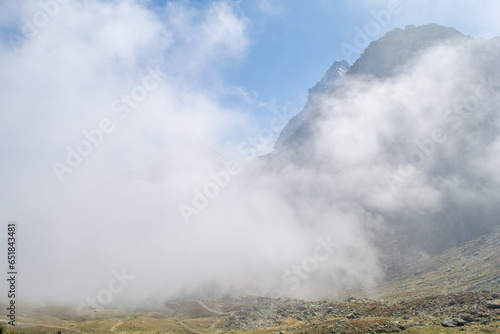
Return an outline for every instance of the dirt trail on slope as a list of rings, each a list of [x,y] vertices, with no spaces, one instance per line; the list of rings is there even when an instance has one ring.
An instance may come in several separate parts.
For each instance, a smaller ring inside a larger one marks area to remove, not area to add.
[[[200,332],[192,328],[185,324],[178,321],[167,320],[166,318],[166,320],[172,323],[178,324],[179,325],[183,327],[192,333],[197,334],[208,334],[206,333]]]
[[[110,330],[111,332],[115,332],[116,328],[117,327],[123,324],[123,321],[121,320],[119,320],[116,324],[111,327]],[[122,333],[121,331],[120,333]]]
[[[192,301],[196,302],[206,310],[210,312],[215,313],[221,315],[229,315],[229,313],[222,312],[214,310],[209,307],[203,302],[199,300],[194,300]]]

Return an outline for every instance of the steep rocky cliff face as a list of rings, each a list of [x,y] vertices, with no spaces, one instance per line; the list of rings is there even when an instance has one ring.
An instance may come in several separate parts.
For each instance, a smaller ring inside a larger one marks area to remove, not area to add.
[[[305,107],[283,130],[274,152],[260,159],[261,169],[274,174],[288,190],[291,200],[296,202],[319,201],[333,208],[351,206],[371,217],[366,225],[376,243],[383,244],[386,252],[408,253],[412,247],[436,253],[457,245],[489,231],[499,222],[500,176],[496,169],[500,149],[500,119],[498,111],[500,100],[500,44],[497,39],[478,40],[465,36],[454,29],[431,24],[419,27],[409,26],[404,29],[394,29],[378,40],[371,43],[357,61],[349,68],[345,62],[335,62],[322,80],[311,90]],[[292,171],[307,175],[308,183],[301,182]],[[388,250],[394,240],[398,241],[399,247]],[[385,227],[373,227],[373,221]]]

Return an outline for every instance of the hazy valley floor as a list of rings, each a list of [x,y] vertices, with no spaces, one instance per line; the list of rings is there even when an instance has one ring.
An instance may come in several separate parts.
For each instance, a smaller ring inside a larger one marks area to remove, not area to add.
[[[415,261],[388,277],[385,283],[380,285],[376,294],[367,299],[361,291],[350,291],[340,300],[307,301],[284,298],[269,298],[250,296],[172,302],[153,310],[88,310],[78,314],[70,308],[57,306],[47,306],[22,310],[18,314],[16,330],[20,333],[117,333],[331,333],[500,333],[500,229],[436,256],[420,254]]]

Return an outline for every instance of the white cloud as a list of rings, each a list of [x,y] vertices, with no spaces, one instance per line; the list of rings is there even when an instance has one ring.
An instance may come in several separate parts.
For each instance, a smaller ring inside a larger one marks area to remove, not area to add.
[[[203,11],[190,8],[180,3],[170,4],[160,16],[135,1],[109,2],[72,2],[60,6],[58,13],[32,38],[26,40],[15,54],[6,41],[0,47],[3,65],[0,71],[1,98],[5,109],[1,116],[2,143],[0,151],[5,160],[1,170],[4,188],[1,220],[17,220],[26,246],[20,248],[25,277],[33,277],[23,283],[26,296],[60,299],[69,291],[80,291],[68,295],[80,298],[98,291],[100,279],[125,263],[130,271],[140,269],[139,260],[153,243],[157,245],[155,264],[176,262],[179,233],[183,233],[177,208],[178,194],[187,191],[212,165],[214,158],[207,150],[192,151],[201,143],[217,146],[228,131],[241,122],[232,111],[220,106],[217,90],[203,82],[217,79],[219,70],[227,63],[244,56],[247,44],[245,20],[234,13],[231,7],[223,2],[214,2]],[[64,174],[64,182],[60,184],[51,166],[54,160],[65,164],[66,146],[74,148],[86,139],[81,131],[97,129],[102,119],[110,119],[115,126],[73,172]],[[152,69],[159,67],[163,72],[163,83],[151,91],[124,120],[112,110],[113,101],[127,100]],[[35,0],[22,7],[2,5],[2,10],[15,17],[28,17],[40,9]],[[129,248],[134,244],[143,249],[140,257]],[[168,280],[168,269],[157,278]],[[42,280],[47,288],[39,290]],[[95,280],[87,279],[91,271]],[[48,279],[57,270],[56,278]]]
[[[241,119],[241,110],[221,106],[220,95],[233,91],[253,105],[259,102],[240,88],[226,87],[219,75],[228,63],[239,60],[248,53],[247,19],[238,16],[226,2],[214,2],[203,9],[193,8],[182,2],[169,2],[161,13],[155,13],[135,1],[67,3],[35,37],[26,41],[15,54],[6,43],[1,44],[0,95],[4,111],[0,114],[2,187],[0,221],[18,221],[24,294],[33,298],[80,301],[97,293],[109,280],[109,272],[123,268],[136,278],[115,301],[173,297],[184,291],[198,292],[214,281],[241,292],[267,293],[271,287],[282,284],[281,274],[313,251],[319,236],[330,235],[343,247],[292,295],[309,298],[339,292],[353,282],[369,289],[380,275],[377,252],[371,243],[370,226],[385,229],[387,217],[400,209],[417,217],[439,210],[446,192],[485,198],[463,190],[469,185],[463,175],[438,180],[441,184],[430,183],[431,163],[414,173],[407,186],[394,189],[386,187],[385,174],[396,169],[399,160],[383,151],[393,152],[383,139],[390,141],[405,134],[399,153],[408,154],[414,146],[410,139],[421,139],[441,119],[426,114],[429,106],[447,107],[444,101],[468,91],[469,86],[455,86],[462,81],[456,68],[465,69],[468,62],[447,49],[420,63],[420,67],[402,77],[373,86],[356,81],[346,87],[346,100],[327,99],[323,106],[334,111],[317,132],[321,140],[310,150],[333,163],[323,170],[299,168],[289,165],[278,173],[261,171],[254,165],[230,182],[191,225],[184,224],[177,205],[193,199],[193,190],[211,182],[209,173],[220,171],[227,160],[209,147],[225,146],[228,134],[255,129],[257,122],[250,117]],[[74,148],[85,138],[81,130],[96,129],[103,118],[111,119],[115,127],[72,173],[64,175],[64,183],[59,183],[51,167],[53,161],[65,162],[66,146]],[[163,81],[122,120],[111,108],[115,101],[125,101],[157,65],[163,70]],[[489,142],[488,155],[479,154],[472,159],[478,173],[488,173],[498,180],[495,170],[483,166],[493,160],[499,145]],[[19,18],[39,10],[36,0],[21,6],[2,4],[1,12]],[[448,141],[441,149],[458,161],[461,153],[458,141]],[[477,150],[481,143],[471,139],[469,148]],[[445,56],[451,59],[450,65],[438,63]],[[275,7],[265,8],[269,14],[277,15]],[[386,161],[377,161],[382,151]],[[397,113],[404,108],[406,117]],[[430,67],[437,76],[429,76]],[[432,161],[439,163],[438,154]]]

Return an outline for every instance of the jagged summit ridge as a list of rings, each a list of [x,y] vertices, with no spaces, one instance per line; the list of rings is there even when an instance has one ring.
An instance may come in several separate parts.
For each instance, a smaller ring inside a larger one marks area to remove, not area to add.
[[[335,205],[346,202],[355,203],[367,211],[376,210],[406,246],[396,251],[402,254],[410,249],[409,244],[433,254],[456,246],[490,230],[498,221],[498,208],[492,204],[498,194],[498,176],[492,166],[496,164],[499,133],[500,74],[499,69],[500,49],[499,38],[476,39],[452,29],[432,24],[419,27],[408,26],[404,29],[393,29],[383,37],[371,43],[338,83],[316,100],[313,91],[322,86],[321,82],[312,89],[304,110],[289,122],[280,137],[282,145],[260,161],[265,167],[277,173],[298,170],[317,182],[308,189],[309,193],[318,194],[318,201],[328,200]],[[286,179],[297,189],[302,189],[301,179]],[[384,244],[385,235],[378,235],[376,245]],[[413,210],[417,202],[419,215],[407,214]],[[443,134],[443,138],[432,138],[433,133]],[[394,174],[400,180],[399,184],[392,183]]]
[[[369,44],[362,54],[349,69],[348,75],[360,74],[367,75],[372,75],[380,78],[395,75],[407,63],[422,52],[436,45],[453,42],[463,41],[469,38],[453,28],[449,28],[434,24],[430,24],[416,27],[412,25],[406,26],[404,30],[399,28],[395,28],[387,33],[379,39]]]
[[[343,77],[348,71],[350,67],[348,62],[344,60],[337,60],[332,65],[319,82],[312,88],[308,92],[308,99],[303,109],[287,123],[281,132],[280,135],[275,144],[275,148],[280,147],[300,126],[307,117],[312,107],[320,96],[326,93],[338,85]]]
[[[380,78],[387,77],[397,74],[405,65],[420,53],[436,45],[470,39],[455,29],[441,26],[436,24],[429,24],[420,26],[407,25],[405,29],[395,28],[388,32],[384,36],[370,44],[351,67],[346,60],[339,60],[335,61],[319,82],[308,91],[308,99],[303,109],[289,121],[280,134],[275,144],[275,149],[280,148],[297,130],[308,118],[319,97],[337,87],[345,75],[369,75]]]
[[[309,89],[309,94],[312,95],[322,94],[327,92],[333,88],[338,84],[340,79],[346,74],[350,67],[348,62],[344,60],[336,60],[332,65],[319,82],[311,89]]]

